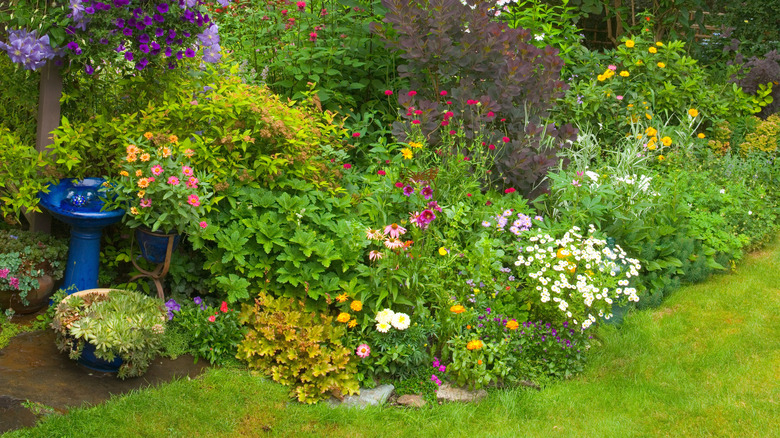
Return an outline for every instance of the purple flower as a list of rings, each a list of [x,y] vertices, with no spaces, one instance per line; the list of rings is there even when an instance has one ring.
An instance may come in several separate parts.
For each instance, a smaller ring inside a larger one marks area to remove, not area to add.
[[[125,53],[124,56],[127,61],[132,61],[134,58],[134,54],[130,51],[129,51]]]
[[[172,54],[172,49],[169,47],[167,47],[164,52],[166,57],[170,57]]]
[[[55,55],[54,51],[51,49],[48,35],[38,38],[35,30],[28,32],[24,29],[8,31],[8,44],[0,42],[0,48],[6,51],[12,62],[22,64],[26,70],[35,70],[44,65],[48,59],[53,59]]]
[[[142,44],[148,44],[150,40],[150,38],[147,34],[143,34],[138,37],[138,41]]]
[[[86,64],[88,65],[85,65],[85,73],[89,75],[92,75],[94,72],[94,68],[90,65]]]
[[[219,44],[220,40],[218,33],[218,29],[216,24],[213,24],[210,26],[200,34],[197,35],[198,40],[200,41],[203,46],[213,46]]]
[[[140,44],[139,49],[141,51],[144,53],[149,53],[150,50],[148,45],[146,44]]]
[[[146,58],[142,58],[140,61],[136,62],[135,68],[140,71],[144,69],[148,64],[148,59]]]
[[[19,289],[19,279],[16,277],[12,277],[8,279],[9,283],[10,286],[16,289]]]
[[[154,22],[161,23],[163,23],[165,20],[163,15],[158,14],[154,14],[153,17]]]
[[[125,36],[129,36],[128,37],[133,35],[133,30],[129,27],[125,27],[126,28],[123,28],[122,32]]]
[[[91,6],[87,6],[89,7],[86,7],[84,11],[85,11],[86,14],[93,15],[95,12],[95,8]]]
[[[221,57],[220,46],[216,44],[208,47],[204,47],[203,52],[203,61],[210,63],[218,63]]]
[[[430,186],[426,186],[422,188],[421,193],[425,200],[429,199],[433,197],[433,191],[431,187]]]
[[[187,48],[185,51],[185,56],[189,58],[191,58],[195,56],[195,51],[191,48]]]
[[[177,312],[181,310],[181,308],[179,304],[174,300],[176,299],[170,298],[165,304],[166,308],[170,310],[171,311]]]
[[[168,12],[169,10],[169,5],[166,3],[162,3],[157,6],[157,10],[160,14],[164,14]]]
[[[411,196],[414,192],[414,188],[408,185],[403,188],[403,194],[407,196]]]
[[[146,26],[151,26],[153,23],[153,18],[147,15],[143,17],[143,24]]]
[[[0,269],[0,278],[7,278],[7,277],[11,270],[3,268],[5,269]]]
[[[220,5],[220,6],[224,7],[229,5],[230,4],[230,0],[217,0]]]

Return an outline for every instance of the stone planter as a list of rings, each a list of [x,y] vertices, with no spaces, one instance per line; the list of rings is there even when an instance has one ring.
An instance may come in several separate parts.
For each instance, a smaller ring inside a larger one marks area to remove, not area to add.
[[[26,299],[29,304],[25,304],[17,291],[4,290],[0,290],[0,308],[5,309],[13,309],[15,313],[24,314],[28,314],[36,312],[46,306],[54,292],[54,280],[48,274],[38,278],[39,288],[28,292]]]

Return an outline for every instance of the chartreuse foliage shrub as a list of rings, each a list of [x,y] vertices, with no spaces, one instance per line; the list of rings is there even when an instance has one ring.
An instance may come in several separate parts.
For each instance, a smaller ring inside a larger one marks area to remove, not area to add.
[[[46,161],[40,152],[36,151],[33,144],[21,139],[16,132],[11,131],[0,123],[0,217],[10,223],[17,223],[23,211],[39,211],[37,194],[44,189],[47,184],[55,180],[45,167]]]
[[[217,231],[206,240],[192,236],[193,246],[206,255],[205,267],[211,274],[210,284],[226,296],[229,302],[246,301],[260,289],[273,295],[318,300],[324,295],[337,293],[357,275],[356,265],[360,263],[365,245],[363,236],[364,229],[355,215],[352,197],[319,190],[311,183],[298,179],[281,179],[276,181],[277,187],[272,189],[251,185],[230,187],[224,194],[223,208],[213,210],[208,221]]]
[[[570,125],[556,126],[546,121],[552,102],[563,95],[566,85],[559,77],[563,62],[556,49],[551,46],[539,49],[531,43],[532,35],[529,30],[520,28],[513,29],[498,21],[492,2],[478,2],[470,6],[457,0],[415,1],[400,0],[386,0],[382,3],[388,10],[382,24],[375,27],[389,47],[399,51],[402,61],[398,68],[401,77],[409,81],[410,89],[399,92],[399,103],[405,111],[400,114],[402,121],[395,123],[394,134],[403,141],[410,132],[417,131],[442,153],[449,153],[441,144],[444,137],[455,135],[459,126],[468,140],[480,137],[484,147],[504,145],[494,159],[495,169],[504,185],[528,194],[537,187],[548,168],[556,163],[556,153],[576,131]]]
[[[210,67],[181,81],[178,87],[150,101],[147,107],[137,112],[117,116],[101,115],[82,123],[72,124],[65,118],[61,127],[54,132],[56,164],[60,171],[74,177],[101,175],[111,175],[117,171],[113,166],[123,154],[126,138],[134,138],[148,131],[175,135],[183,139],[193,137],[200,139],[194,148],[193,165],[214,176],[213,183],[218,191],[230,185],[256,180],[273,187],[275,178],[285,173],[309,180],[319,185],[331,185],[335,177],[318,158],[321,143],[337,149],[341,147],[344,132],[332,115],[307,106],[284,101],[264,87],[244,84],[237,75],[238,67],[228,65],[225,70]]]
[[[239,320],[248,327],[248,332],[238,348],[238,357],[250,366],[270,375],[275,381],[291,387],[290,395],[303,403],[313,403],[333,395],[339,396],[353,394],[359,389],[356,373],[356,362],[351,350],[343,345],[346,333],[345,325],[337,323],[329,313],[307,311],[305,301],[292,298],[277,298],[261,293],[255,300],[254,305],[244,305]]]

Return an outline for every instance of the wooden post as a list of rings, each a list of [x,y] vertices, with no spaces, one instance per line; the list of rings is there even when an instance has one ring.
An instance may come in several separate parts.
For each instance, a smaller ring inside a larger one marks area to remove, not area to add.
[[[62,79],[59,68],[54,61],[49,61],[42,67],[40,80],[36,142],[36,151],[47,151],[54,141],[50,133],[60,126],[60,100],[62,92]],[[26,217],[30,224],[30,230],[33,231],[49,233],[51,228],[51,217],[47,212],[41,213],[27,213]]]

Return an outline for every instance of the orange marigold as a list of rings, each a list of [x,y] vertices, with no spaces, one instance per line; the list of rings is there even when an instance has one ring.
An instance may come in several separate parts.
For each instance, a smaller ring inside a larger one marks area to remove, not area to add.
[[[482,348],[483,344],[481,340],[473,340],[468,342],[467,347],[468,350],[477,350]]]
[[[450,307],[450,311],[454,313],[459,314],[465,312],[465,307],[461,305],[454,305]]]

